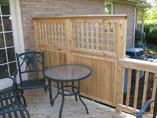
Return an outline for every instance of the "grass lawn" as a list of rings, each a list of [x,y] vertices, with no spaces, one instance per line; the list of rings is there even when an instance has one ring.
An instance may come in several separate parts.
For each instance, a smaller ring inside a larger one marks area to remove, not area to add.
[[[149,51],[153,53],[153,54],[157,54],[157,46],[154,46],[150,48]]]

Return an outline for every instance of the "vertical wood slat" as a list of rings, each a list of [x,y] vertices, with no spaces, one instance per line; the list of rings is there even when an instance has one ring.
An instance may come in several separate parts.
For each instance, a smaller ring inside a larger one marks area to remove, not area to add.
[[[58,29],[57,33],[58,31],[58,42],[57,42],[60,47],[60,39],[61,41],[60,34],[61,34],[60,31],[61,31],[60,28],[60,22],[57,23],[58,27],[57,29]]]
[[[142,106],[143,106],[146,101],[147,88],[148,82],[148,78],[149,72],[145,72],[145,76],[144,85],[143,93]]]
[[[139,84],[139,79],[140,71],[138,69],[136,72],[136,81],[135,88],[134,101],[133,108],[136,109],[137,105],[138,92]]]
[[[61,22],[61,38],[62,36],[61,41],[61,46],[64,46],[64,39],[63,32],[64,34],[63,29],[63,22]]]
[[[45,26],[44,29],[45,30],[44,32],[45,38],[45,42],[44,40],[45,44],[49,44],[48,43],[47,39],[48,41],[47,36],[47,23],[45,21],[44,26]]]
[[[51,21],[50,26],[51,24],[51,27],[50,31],[51,29],[50,35],[51,35],[50,39],[50,43],[53,47],[53,23]]]
[[[98,52],[99,48],[99,33],[98,35],[99,31],[98,33],[99,28],[98,30],[99,25],[97,21],[96,23],[96,49]]]
[[[105,42],[104,37],[104,21],[102,21],[102,52],[104,52],[104,40]]]
[[[42,23],[42,44],[44,44],[45,37],[44,34],[44,23]]]
[[[54,44],[56,47],[57,43],[57,39],[56,41],[57,38],[56,33],[57,35],[57,29],[56,31],[57,27],[56,22],[54,22],[54,31],[55,35],[53,39],[54,40]]]
[[[56,40],[57,38],[56,42],[57,46],[59,45],[58,41],[59,43],[59,22],[56,22],[56,27],[57,25],[56,30],[56,35],[57,33]]]
[[[110,24],[111,23],[107,22],[107,52],[111,51],[110,50]]]
[[[117,23],[113,22],[113,51],[115,54],[115,50],[116,46],[115,48],[116,41],[116,39],[115,32],[116,24]]]
[[[120,37],[119,34],[119,25],[120,27],[119,22],[117,22],[116,25],[116,32],[115,33],[116,37]],[[118,50],[119,42],[117,38],[116,41],[115,48],[116,46],[115,54],[118,54],[119,50],[118,52],[119,48]]]
[[[83,21],[81,23],[81,33],[82,39],[81,37],[82,41],[82,49],[84,49],[84,33],[83,35],[84,30]]]
[[[152,95],[152,99],[155,99],[156,92],[157,80],[157,74],[154,74],[154,79],[153,88]],[[154,103],[151,104],[150,112],[153,112],[154,107]]]
[[[38,31],[39,29],[39,39],[38,36],[35,36],[36,39],[37,37],[36,42],[37,44],[37,40],[39,44],[42,44],[41,40],[42,38],[42,32],[40,28],[41,27],[41,23],[39,21],[38,29],[39,27]],[[37,35],[37,31],[35,31],[36,33]],[[36,22],[35,25],[37,25]],[[37,28],[34,29],[37,30]]]
[[[130,93],[131,83],[131,79],[132,69],[129,68],[128,71],[128,77],[127,90],[126,102],[126,106],[129,106],[130,97]]]
[[[89,39],[88,34],[88,20],[86,23],[86,46],[88,51],[89,49],[89,40],[88,37]]]
[[[94,26],[94,22],[91,22],[91,38],[92,46],[92,50],[94,50],[94,34],[93,36],[94,30],[93,31]]]
[[[114,91],[114,102],[116,105],[116,93],[117,85],[116,80],[118,71],[117,73],[117,62],[115,65],[114,71],[115,69],[115,73],[114,78],[115,78],[114,83],[114,88],[115,86]]]
[[[75,24],[76,23],[72,22],[72,37],[74,40],[75,34],[75,32],[74,34],[75,30]],[[72,45],[72,49],[75,48],[75,41],[73,40],[71,40]],[[65,25],[66,27],[66,24]]]
[[[79,37],[79,24],[77,22],[77,28],[76,26],[77,30],[77,42],[78,48],[80,48],[80,44]]]
[[[51,35],[50,30],[51,26],[51,23],[48,23],[48,44],[51,44],[51,40],[50,42],[51,39],[50,37]]]
[[[108,100],[109,100],[109,95],[108,97],[109,91],[108,85],[109,87],[108,83],[109,83],[108,77],[109,79],[109,71],[108,67],[109,69],[109,65],[106,61],[106,69],[107,67],[106,72],[107,70],[106,75],[106,83],[107,83],[105,87],[106,93],[105,91],[106,96],[105,99]]]

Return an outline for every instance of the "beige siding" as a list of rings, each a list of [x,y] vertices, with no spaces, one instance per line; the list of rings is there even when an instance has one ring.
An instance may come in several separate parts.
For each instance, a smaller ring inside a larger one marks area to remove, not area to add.
[[[132,45],[133,41],[132,43],[133,39],[133,32],[134,18],[134,10],[135,6],[131,5],[122,4],[118,3],[114,3],[114,12],[113,10],[114,14],[130,14],[129,18],[128,16],[127,25],[127,39],[126,43],[127,41],[126,45],[127,49],[128,47],[132,47]]]

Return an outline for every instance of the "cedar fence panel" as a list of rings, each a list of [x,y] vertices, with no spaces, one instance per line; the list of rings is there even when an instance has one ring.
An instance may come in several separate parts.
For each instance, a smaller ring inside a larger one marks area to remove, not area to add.
[[[86,79],[81,82],[81,94],[87,97],[107,104],[112,106],[117,107],[117,104],[122,104],[123,96],[124,67],[120,66],[119,59],[124,59],[125,55],[125,51],[126,43],[125,45],[126,37],[126,29],[127,15],[107,15],[109,16],[101,15],[95,16],[69,16],[47,17],[37,17],[33,18],[34,20],[35,37],[36,43],[36,50],[40,51],[45,50],[45,62],[47,67],[62,64],[71,64],[69,63],[77,64],[81,64],[86,65],[92,68],[92,75]],[[117,111],[121,111],[121,109],[117,109]]]

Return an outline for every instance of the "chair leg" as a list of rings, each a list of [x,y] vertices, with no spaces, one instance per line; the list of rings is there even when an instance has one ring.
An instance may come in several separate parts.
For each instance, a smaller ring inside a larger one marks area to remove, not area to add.
[[[24,91],[22,90],[20,90],[16,92],[18,100],[22,103],[21,101],[21,97],[23,100],[24,105],[22,104],[24,106],[22,107],[27,107],[26,101],[24,96],[23,95]]]
[[[24,106],[22,107],[27,107],[26,101],[24,96],[21,96],[23,100]]]
[[[21,94],[22,100],[23,98],[24,106],[27,107],[26,101],[24,95],[23,96],[24,92],[22,89],[20,92]]]
[[[51,81],[50,79],[48,85],[49,83],[49,98],[50,96],[49,100],[50,98],[50,103],[53,107],[52,95],[51,82]]]
[[[47,87],[44,87],[44,91],[47,92]]]

